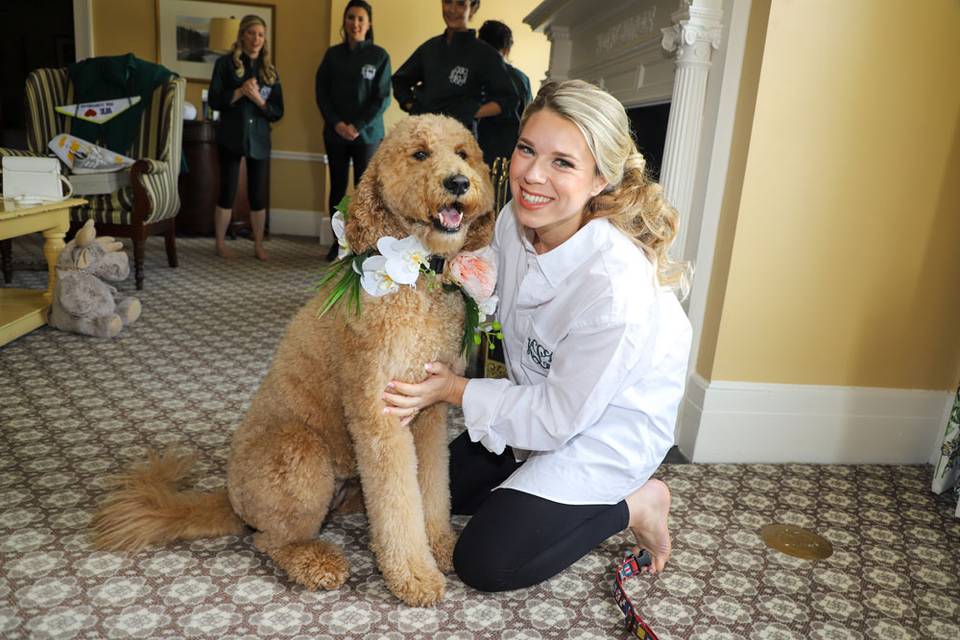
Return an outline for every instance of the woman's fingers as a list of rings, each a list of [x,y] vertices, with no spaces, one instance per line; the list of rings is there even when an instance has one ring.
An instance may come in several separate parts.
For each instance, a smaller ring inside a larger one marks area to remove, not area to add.
[[[415,407],[404,407],[388,406],[384,408],[383,413],[389,415],[393,415],[402,418],[414,416],[419,412],[419,408]]]
[[[405,408],[419,408],[420,402],[420,398],[414,396],[410,396],[386,392],[383,394],[383,398],[390,406]]]

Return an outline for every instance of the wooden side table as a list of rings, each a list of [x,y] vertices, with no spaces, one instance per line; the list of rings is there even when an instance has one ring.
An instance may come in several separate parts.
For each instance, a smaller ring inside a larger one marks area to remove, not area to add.
[[[0,241],[34,232],[42,232],[44,239],[44,253],[48,267],[48,282],[46,291],[24,289],[0,288],[0,345],[5,344],[45,324],[56,281],[56,261],[65,244],[64,237],[70,226],[69,212],[72,207],[86,204],[86,200],[74,198],[59,202],[39,205],[21,206],[10,200],[0,200]]]
[[[189,171],[180,174],[179,185],[181,208],[177,218],[177,233],[185,235],[214,236],[214,211],[219,190],[219,160],[216,139],[216,123],[198,120],[185,120],[183,135],[183,150]],[[239,232],[248,233],[250,229],[250,207],[247,196],[245,161],[241,161],[237,192],[233,208],[232,224],[228,231],[232,237]],[[269,231],[269,198],[267,205],[267,231]],[[269,175],[268,171],[267,192],[269,197]]]

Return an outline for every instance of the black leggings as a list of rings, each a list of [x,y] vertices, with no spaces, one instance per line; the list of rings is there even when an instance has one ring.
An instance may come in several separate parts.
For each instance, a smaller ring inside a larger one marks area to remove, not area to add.
[[[350,161],[352,158],[354,170],[354,186],[357,185],[375,151],[379,147],[379,142],[371,144],[353,143],[348,143],[337,135],[324,135],[324,141],[329,164],[330,176],[329,209],[331,216],[334,212],[336,206],[346,194]]]
[[[220,186],[217,205],[223,209],[232,209],[235,201],[238,184],[240,164],[242,156],[228,150],[222,146],[218,146],[220,174]],[[247,193],[251,211],[259,211],[266,208],[267,174],[269,167],[269,159],[256,160],[246,156]]]
[[[476,589],[489,592],[507,591],[532,586],[559,573],[611,536],[624,530],[629,523],[629,511],[625,501],[612,505],[566,505],[512,489],[492,490],[521,465],[514,460],[509,448],[499,456],[491,453],[478,443],[472,443],[465,431],[450,444],[450,468],[452,509],[454,513],[473,516],[464,529],[454,550],[453,562],[456,572],[463,582]]]

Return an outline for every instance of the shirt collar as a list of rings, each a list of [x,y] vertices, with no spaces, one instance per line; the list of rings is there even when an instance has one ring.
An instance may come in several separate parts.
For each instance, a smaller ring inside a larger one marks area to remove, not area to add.
[[[572,273],[582,266],[596,252],[605,249],[610,242],[610,232],[615,231],[606,219],[594,219],[582,227],[566,241],[559,246],[544,254],[537,254],[531,242],[529,233],[525,228],[520,227],[523,246],[527,251],[535,256],[540,269],[551,286],[556,287]]]
[[[348,51],[353,52],[358,52],[363,49],[371,45],[373,41],[365,40],[357,42],[352,50],[348,42],[344,42]]]
[[[454,31],[450,44],[460,44],[467,41],[476,39],[476,29],[469,29],[465,31]],[[440,37],[446,42],[447,33],[445,30]]]

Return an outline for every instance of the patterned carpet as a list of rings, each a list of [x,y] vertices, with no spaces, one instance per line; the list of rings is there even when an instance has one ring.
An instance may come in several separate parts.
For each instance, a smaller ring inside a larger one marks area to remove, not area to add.
[[[319,535],[346,548],[353,573],[340,591],[311,593],[288,582],[245,538],[226,538],[179,544],[130,557],[93,551],[85,527],[104,490],[103,478],[144,457],[147,449],[181,444],[199,451],[194,484],[205,489],[222,486],[229,439],[266,369],[286,321],[307,298],[325,250],[311,241],[276,238],[269,242],[270,263],[257,263],[248,240],[233,243],[241,257],[227,263],[213,257],[211,239],[178,239],[181,268],[167,269],[160,240],[149,242],[142,319],[113,341],[100,341],[43,328],[0,348],[0,631],[2,638],[221,637],[520,639],[619,637],[620,617],[610,594],[611,564],[628,545],[627,536],[614,537],[556,578],[529,590],[495,595],[477,593],[448,575],[446,600],[433,609],[404,608],[386,589],[373,561],[363,515],[335,516]],[[952,505],[929,494],[929,466],[665,465],[658,473],[674,491],[671,525],[676,548],[666,574],[628,580],[628,591],[660,638],[786,640],[795,638],[892,640],[960,637],[960,522],[952,517]],[[802,561],[764,547],[757,532],[771,521],[811,527],[831,541],[836,551],[827,561]],[[43,272],[18,271],[13,285],[42,287]],[[132,293],[132,277],[120,288]]]

